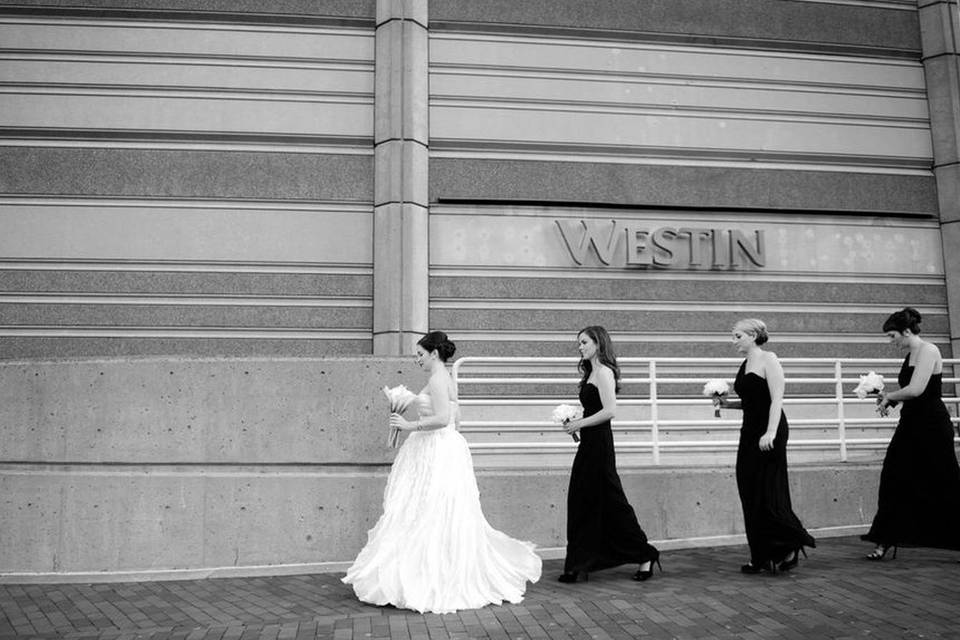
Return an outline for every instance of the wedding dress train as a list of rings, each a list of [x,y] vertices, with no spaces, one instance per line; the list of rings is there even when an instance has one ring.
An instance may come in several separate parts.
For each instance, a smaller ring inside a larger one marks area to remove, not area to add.
[[[536,554],[532,543],[516,540],[490,526],[483,515],[470,452],[466,441],[456,428],[458,409],[456,402],[452,402],[450,424],[438,430],[411,432],[399,450],[389,475],[383,501],[383,514],[368,535],[369,539],[342,581],[352,585],[360,601],[378,605],[392,605],[421,612],[446,613],[508,602],[517,603],[522,601],[527,581],[536,582],[541,574],[541,559]],[[422,393],[418,398],[421,417],[431,413],[430,397]]]

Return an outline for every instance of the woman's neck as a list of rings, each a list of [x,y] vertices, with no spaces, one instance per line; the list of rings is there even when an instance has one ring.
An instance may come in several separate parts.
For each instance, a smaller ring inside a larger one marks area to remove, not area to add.
[[[923,343],[922,339],[916,335],[910,335],[905,342],[905,345],[911,357],[918,354],[921,347],[922,347]]]
[[[604,366],[599,362],[598,358],[595,354],[594,356],[588,359],[588,361],[590,364],[590,374],[587,378],[593,378],[600,367]]]

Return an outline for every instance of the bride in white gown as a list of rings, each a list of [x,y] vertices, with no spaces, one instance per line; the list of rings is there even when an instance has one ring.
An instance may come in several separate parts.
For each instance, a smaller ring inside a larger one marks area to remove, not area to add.
[[[389,475],[383,501],[383,514],[368,535],[368,540],[342,581],[352,585],[359,600],[376,605],[392,605],[421,612],[445,613],[522,600],[527,581],[536,582],[541,574],[541,561],[532,543],[516,540],[491,527],[482,513],[471,455],[466,441],[458,431],[459,417],[457,390],[444,364],[456,349],[443,332],[432,332],[423,337],[417,344],[417,363],[430,372],[429,382],[418,396],[419,419],[412,423],[393,413],[390,425],[411,432],[399,450]]]

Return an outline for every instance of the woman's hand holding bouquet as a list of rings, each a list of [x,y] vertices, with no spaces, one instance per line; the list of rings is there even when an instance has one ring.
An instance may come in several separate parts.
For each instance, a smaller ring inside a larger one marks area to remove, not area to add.
[[[388,447],[394,448],[398,447],[400,427],[396,426],[397,421],[394,416],[398,418],[410,405],[417,396],[402,384],[392,388],[383,387],[383,391],[388,400],[391,415],[387,441]]]
[[[552,415],[553,422],[566,426],[571,420],[580,419],[582,416],[582,408],[566,404],[562,404],[554,408]],[[575,431],[570,434],[575,443],[580,441],[579,436]]]
[[[890,407],[895,406],[896,401],[887,401],[882,394],[884,387],[884,381],[883,376],[872,371],[867,374],[860,376],[858,386],[853,390],[859,399],[864,399],[871,395],[877,396],[877,411],[883,418],[888,415]]]
[[[725,399],[729,392],[729,385],[724,379],[711,379],[706,382],[702,392],[704,396],[712,397],[715,410],[715,418],[721,418],[720,411],[723,399]]]

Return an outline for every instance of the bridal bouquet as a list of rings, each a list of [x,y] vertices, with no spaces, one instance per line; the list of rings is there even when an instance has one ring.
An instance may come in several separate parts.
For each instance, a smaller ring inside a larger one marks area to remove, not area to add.
[[[573,406],[566,404],[562,404],[554,408],[552,415],[552,420],[556,423],[564,425],[571,420],[582,418],[582,408]],[[580,439],[577,433],[571,433],[574,442],[579,442]]]
[[[854,391],[858,398],[863,399],[870,395],[879,395],[884,388],[884,381],[882,375],[871,371],[859,377],[859,383]],[[877,401],[878,403],[877,410],[882,417],[886,417],[889,411],[889,407],[880,407],[880,398],[878,397]]]
[[[718,401],[729,393],[729,385],[724,379],[711,379],[706,382],[703,389],[703,395],[713,398]],[[715,405],[715,418],[721,418],[720,406],[717,402]]]
[[[878,395],[884,388],[884,381],[882,376],[872,371],[867,374],[860,376],[858,386],[853,390],[859,399],[864,399],[869,395]]]
[[[392,388],[383,387],[383,391],[388,400],[391,414],[393,413],[402,414],[417,396],[402,384]],[[391,426],[388,433],[387,445],[391,448],[395,448],[398,446],[400,430]]]

